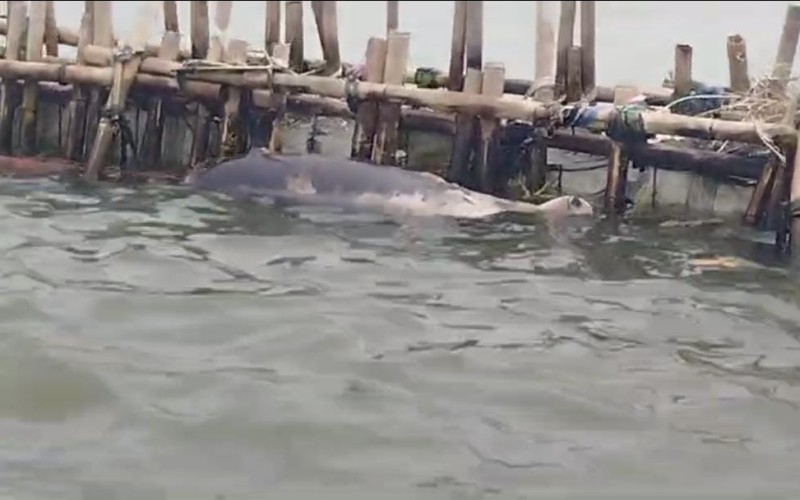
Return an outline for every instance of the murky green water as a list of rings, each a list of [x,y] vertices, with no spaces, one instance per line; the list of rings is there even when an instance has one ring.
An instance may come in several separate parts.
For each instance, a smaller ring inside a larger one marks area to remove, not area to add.
[[[735,227],[670,228],[644,223],[617,228],[601,223],[550,228],[519,217],[467,223],[443,220],[398,222],[373,216],[243,205],[168,188],[79,190],[49,181],[0,183],[0,493],[14,499],[127,498],[530,498],[534,495],[636,493],[642,495],[714,492],[754,497],[799,491],[795,460],[800,446],[798,279],[765,258],[754,243],[741,239]],[[730,254],[743,260],[737,268],[699,271],[692,258]]]

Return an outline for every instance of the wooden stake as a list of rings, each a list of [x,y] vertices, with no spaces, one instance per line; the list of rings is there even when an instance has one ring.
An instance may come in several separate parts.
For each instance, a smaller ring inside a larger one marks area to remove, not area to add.
[[[15,79],[3,78],[1,87],[2,95],[2,101],[0,105],[0,154],[11,154],[13,147],[13,129],[15,110],[17,109],[20,97],[20,88]],[[6,61],[14,61],[19,59],[26,30],[27,6],[26,2],[20,1],[10,2],[8,11],[9,27],[6,43]]]
[[[481,140],[476,157],[476,164],[477,184],[482,192],[495,193],[495,169],[498,165],[493,165],[490,159],[490,147],[500,126],[499,119],[491,117],[482,117],[479,122]],[[499,97],[503,95],[503,89],[505,81],[505,69],[503,64],[499,62],[487,62],[482,77],[481,94],[491,97]]]
[[[468,186],[472,186],[474,181],[470,178],[472,170],[471,163],[476,135],[477,121],[474,112],[465,110],[456,114],[456,132],[454,137],[450,162],[446,176],[449,181]],[[464,83],[463,94],[470,96],[480,94],[482,85],[482,73],[474,68],[467,68]]]
[[[780,86],[784,86],[790,77],[798,43],[800,36],[800,5],[790,4],[787,8],[785,20],[777,53],[773,69],[772,76],[777,81]]]
[[[795,147],[795,153],[792,162],[792,178],[790,188],[790,199],[789,203],[790,223],[790,246],[792,258],[796,262],[800,257],[800,173],[797,166],[800,165],[800,147]],[[800,139],[800,131],[798,136]]]
[[[112,6],[110,1],[90,1],[87,5],[91,14],[92,24],[92,44],[110,49],[116,44],[113,37],[112,20]],[[94,143],[95,138],[99,124],[100,115],[103,107],[103,101],[107,99],[108,90],[104,88],[91,88],[86,115],[86,123],[87,129],[85,133],[84,143],[88,153],[90,144]]]
[[[285,117],[287,102],[287,93],[283,90],[278,88],[269,94],[268,103],[269,116],[272,116],[272,121],[269,138],[269,151],[276,153],[282,152],[284,139],[283,122]],[[289,44],[279,43],[273,46],[273,57],[287,64],[290,56],[290,49]]]
[[[692,89],[692,57],[693,51],[691,46],[686,44],[678,44],[675,48],[674,90],[676,96],[684,96],[689,94]]]
[[[267,0],[266,5],[265,38],[266,50],[269,55],[273,55],[273,47],[280,42],[281,7],[281,2],[277,0]]]
[[[386,5],[387,9],[386,22],[386,33],[387,37],[392,32],[397,30],[399,25],[399,2],[396,0],[387,0]]]
[[[209,24],[208,1],[192,0],[190,5],[191,21],[191,57],[195,59],[205,59],[208,55],[210,45],[209,36]]]
[[[580,32],[581,38],[581,80],[583,93],[587,94],[593,91],[595,86],[595,29],[596,25],[595,16],[595,0],[581,0],[580,4],[581,6],[580,16],[581,26]]]
[[[368,160],[372,158],[372,149],[376,134],[379,105],[375,100],[364,101],[359,104],[357,116],[356,139],[353,146],[352,157],[362,160]],[[386,61],[387,47],[387,42],[384,38],[371,37],[368,42],[366,56],[365,81],[379,83],[383,81]]]
[[[285,42],[290,45],[290,68],[295,71],[302,71],[304,68],[304,48],[303,25],[303,5],[301,1],[285,1],[285,7],[286,21],[285,28]]]
[[[452,91],[460,91],[463,85],[466,31],[467,0],[455,0],[454,5],[453,24],[452,29],[450,62],[449,71],[448,88]]]
[[[611,215],[621,214],[625,208],[625,199],[629,158],[622,144],[615,141],[611,143],[608,160],[607,181],[604,199],[606,212]],[[615,92],[615,97],[614,102],[615,106],[621,106],[629,99],[634,90],[632,87],[619,87]]]
[[[107,47],[113,47],[116,43],[113,35],[112,12],[112,2],[109,0],[93,1],[93,17],[94,21],[93,32],[93,43],[100,46]]]
[[[373,162],[379,164],[395,164],[397,141],[397,128],[401,115],[400,104],[390,103],[380,104],[379,113],[379,125],[372,153]],[[408,59],[410,44],[410,33],[394,31],[389,36],[387,42],[387,53],[383,81],[388,84],[399,85],[403,84]]]
[[[565,92],[567,80],[568,64],[568,56],[569,48],[574,45],[574,31],[576,12],[576,2],[573,0],[564,0],[559,3],[561,7],[557,45],[556,74],[555,83],[555,93],[560,96]]]
[[[466,13],[466,39],[465,43],[466,55],[466,67],[481,70],[483,65],[483,1],[479,0],[471,0],[467,2]]]
[[[576,102],[580,100],[585,91],[582,90],[582,47],[574,46],[569,49],[567,57],[567,68],[568,66],[566,88],[565,90],[567,102]]]
[[[748,66],[746,46],[745,40],[740,35],[736,34],[728,37],[727,42],[727,53],[729,66],[730,80],[730,86],[732,91],[742,93],[746,93],[750,88],[750,81],[748,71]]]
[[[36,153],[37,145],[36,125],[38,93],[39,87],[36,81],[28,80],[24,85],[22,108],[23,114],[21,136],[21,147],[23,154],[32,155]],[[26,60],[34,62],[41,61],[42,57],[42,49],[44,41],[46,14],[47,7],[45,2],[35,2],[31,4],[26,43]]]

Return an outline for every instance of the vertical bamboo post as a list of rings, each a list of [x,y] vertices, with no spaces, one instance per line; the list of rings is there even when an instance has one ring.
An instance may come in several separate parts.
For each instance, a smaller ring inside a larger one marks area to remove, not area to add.
[[[0,154],[11,154],[13,147],[13,130],[15,110],[17,109],[20,97],[20,88],[17,82],[10,79],[3,79],[1,88],[2,94],[2,100],[0,104]],[[5,58],[9,60],[18,60],[24,43],[27,20],[27,4],[23,1],[9,2]]]
[[[269,143],[268,147],[271,153],[281,153],[283,146],[283,120],[285,115],[287,98],[285,90],[277,89],[271,93],[269,101],[269,111],[268,115],[272,115],[272,125],[270,130]],[[283,43],[278,43],[273,46],[273,58],[284,64],[288,65],[290,54],[290,45]]]
[[[73,161],[82,161],[85,141],[87,102],[89,95],[88,89],[84,86],[74,86],[68,109],[69,123],[69,130],[64,153],[66,158]],[[77,52],[77,63],[81,65],[85,64],[84,55],[84,48],[92,42],[92,16],[89,11],[85,11],[82,18],[79,34]]]
[[[480,142],[476,156],[476,166],[477,182],[481,191],[488,193],[495,193],[496,171],[492,171],[498,166],[491,162],[490,148],[500,127],[500,121],[494,117],[481,117],[479,121],[480,133]],[[502,97],[504,92],[505,74],[504,64],[499,62],[486,62],[482,76],[481,94],[490,97]]]
[[[748,70],[748,66],[746,46],[745,40],[739,34],[735,34],[728,37],[727,42],[727,54],[729,66],[730,82],[730,87],[734,92],[745,93],[750,89],[750,82]]]
[[[449,91],[460,91],[463,85],[464,71],[466,24],[467,0],[455,0],[454,4],[453,23],[452,28],[451,49],[448,84]]]
[[[612,141],[609,153],[606,190],[604,199],[606,212],[611,215],[616,215],[622,213],[625,208],[625,199],[629,158],[622,144],[616,141]],[[637,91],[630,87],[620,87],[615,89],[614,98],[614,106],[622,106],[629,98],[631,93]]]
[[[386,33],[387,37],[392,32],[397,30],[399,25],[399,2],[396,0],[387,0],[386,5],[387,9],[386,18]]]
[[[54,2],[53,0],[46,0],[45,32],[44,41],[45,42],[46,52],[48,56],[57,57],[59,54],[59,49],[58,30],[55,17]]]
[[[465,42],[466,58],[466,67],[481,70],[483,65],[483,1],[479,0],[471,0],[467,2],[466,13],[466,38]]]
[[[554,98],[552,86],[555,82],[556,60],[556,45],[555,30],[548,9],[551,2],[547,0],[536,0],[536,31],[535,66],[534,99],[545,102],[550,101]]]
[[[691,46],[687,44],[676,44],[675,49],[674,87],[674,93],[678,96],[684,96],[689,94],[692,89],[692,62],[693,50]]]
[[[105,162],[114,137],[118,132],[118,123],[115,118],[124,112],[128,93],[135,79],[142,62],[142,58],[140,53],[127,54],[126,53],[115,54],[113,82],[106,105],[106,111],[100,121],[83,178],[89,181],[96,181]]]
[[[281,4],[280,0],[267,0],[266,5],[265,36],[265,49],[269,55],[273,55],[273,47],[280,42]]]
[[[783,162],[776,158],[771,188],[769,192],[768,201],[764,215],[766,219],[766,223],[768,227],[774,226],[782,219],[781,215],[782,209],[781,205],[789,194],[789,188],[790,182],[788,178],[793,172],[787,163],[791,161],[791,154],[784,154],[787,162]],[[794,119],[797,108],[797,103],[796,96],[793,94],[783,117],[783,123],[794,127]],[[778,143],[778,145],[784,153],[787,153],[788,149],[785,144]]]
[[[190,22],[191,56],[195,59],[205,59],[208,55],[209,47],[210,43],[209,24],[208,1],[192,0],[190,6],[191,21]]]
[[[244,129],[241,118],[241,106],[244,89],[232,86],[225,86],[222,94],[227,94],[224,106],[224,111],[221,148],[221,157],[226,158],[243,152],[246,139],[243,135]],[[225,62],[234,65],[245,65],[248,47],[246,41],[232,38],[225,53]]]
[[[190,6],[190,12],[191,16],[190,23],[191,57],[195,59],[205,59],[209,56],[210,41],[208,1],[192,0]],[[194,132],[192,148],[191,167],[195,168],[207,158],[209,145],[208,140],[209,135],[208,124],[210,113],[204,104],[197,103],[194,119]]]
[[[165,119],[163,111],[163,102],[161,98],[156,97],[148,100],[147,107],[147,117],[140,150],[140,160],[143,164],[151,166],[159,165],[161,159]],[[172,31],[167,31],[163,35],[157,58],[173,61],[178,59],[180,48],[180,35]],[[173,146],[167,139],[168,148]]]
[[[555,89],[555,94],[560,96],[565,92],[568,68],[568,56],[569,48],[574,45],[574,32],[576,12],[576,2],[573,0],[562,0],[560,3],[560,13],[557,46],[556,68]]]
[[[175,0],[163,0],[164,29],[168,32],[179,33],[179,19],[177,9],[177,4]]]
[[[338,37],[337,6],[336,1],[329,1],[312,1],[312,8],[317,26],[318,34],[326,68],[324,74],[329,75],[333,74],[341,69],[341,61]]]
[[[785,19],[771,78],[775,79],[780,87],[784,86],[790,77],[798,43],[800,36],[800,5],[794,4],[788,4]]]
[[[394,103],[381,103],[379,109],[379,123],[372,154],[373,162],[379,164],[395,164],[397,143],[397,129],[401,114],[401,105]],[[386,59],[383,82],[392,85],[403,85],[410,47],[410,33],[394,31],[388,35]]]
[[[21,135],[21,149],[26,156],[35,154],[37,147],[37,132],[36,128],[38,95],[39,87],[38,82],[34,80],[27,80],[24,86],[22,108],[23,113]],[[26,45],[26,60],[32,62],[41,61],[44,40],[47,4],[42,1],[32,2],[29,18]]]
[[[285,27],[284,31],[285,41],[290,47],[290,54],[289,61],[291,70],[302,71],[304,67],[303,11],[303,5],[301,1],[285,1]]]
[[[209,53],[207,57],[212,60],[225,60],[224,52],[227,42],[227,33],[230,22],[232,8],[233,4],[231,0],[227,0],[221,1],[219,0],[215,2],[214,21],[209,43]]]
[[[467,109],[456,114],[456,132],[454,136],[451,156],[446,176],[449,181],[464,185],[472,186],[474,182],[471,178],[472,171],[471,166],[477,127],[475,114]],[[462,92],[471,95],[480,94],[482,85],[482,72],[475,68],[467,68]]]
[[[583,93],[587,94],[593,91],[595,87],[595,31],[596,27],[595,0],[581,0],[580,20],[581,56],[581,85]]]
[[[566,90],[565,88],[567,102],[575,102],[580,100],[584,91],[582,88],[582,47],[574,46],[569,49],[567,56],[567,73]]]
[[[371,100],[361,102],[358,108],[357,119],[356,135],[351,156],[361,160],[368,160],[372,158],[372,150],[376,132],[379,107],[379,102]],[[365,81],[379,83],[383,82],[387,52],[387,42],[384,38],[371,37],[368,42],[366,53]]]
[[[94,0],[88,3],[88,10],[91,14],[92,24],[92,44],[109,48],[114,46],[112,23],[112,2],[107,0],[103,1]],[[89,92],[89,99],[86,114],[86,130],[84,140],[84,145],[88,155],[89,145],[93,143],[99,124],[99,119],[103,105],[103,101],[107,99],[108,89],[91,88]]]

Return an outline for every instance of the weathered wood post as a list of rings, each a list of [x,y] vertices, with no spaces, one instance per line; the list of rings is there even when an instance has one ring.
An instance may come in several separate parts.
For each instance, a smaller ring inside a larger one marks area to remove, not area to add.
[[[604,200],[606,213],[613,216],[622,213],[625,208],[626,195],[627,175],[628,166],[630,162],[629,157],[623,144],[615,140],[611,144],[608,160],[607,181]],[[615,106],[620,106],[627,102],[632,96],[638,94],[638,89],[631,87],[616,87],[614,94],[614,102]]]
[[[110,48],[114,46],[112,18],[112,2],[108,0],[95,0],[87,3],[87,10],[91,13],[92,25],[92,44],[103,47]],[[108,99],[109,89],[90,87],[86,115],[86,130],[84,138],[85,151],[81,154],[88,157],[90,145],[94,142],[99,125],[100,116],[104,103]]]
[[[58,57],[59,53],[59,49],[58,30],[55,15],[54,4],[54,0],[46,0],[45,32],[44,39],[47,56]]]
[[[178,143],[173,133],[162,142],[165,137],[165,128],[164,103],[162,98],[156,97],[147,100],[145,105],[147,117],[138,159],[141,163],[152,167],[161,163],[162,159],[162,151],[164,142],[171,148]],[[159,50],[158,58],[171,61],[177,60],[180,48],[180,35],[172,31],[165,31]]]
[[[386,5],[387,9],[386,20],[386,33],[387,37],[392,32],[397,30],[399,25],[399,2],[396,0],[387,0]]]
[[[90,90],[87,86],[75,85],[73,89],[68,109],[69,123],[69,129],[64,154],[67,159],[74,161],[82,161],[84,157],[85,146],[87,102],[90,95]],[[83,15],[80,28],[77,51],[77,64],[85,65],[84,48],[92,43],[93,35],[93,20],[91,10],[86,10]]]
[[[787,8],[786,16],[773,69],[772,78],[776,80],[777,84],[782,88],[786,83],[790,77],[798,43],[800,36],[800,5],[790,4]]]
[[[565,92],[567,102],[576,102],[580,100],[583,94],[582,81],[582,48],[577,46],[571,46],[567,54],[567,76]]]
[[[179,33],[179,19],[177,9],[177,4],[175,0],[163,0],[164,27],[167,32]]]
[[[222,93],[226,95],[224,111],[221,147],[221,155],[223,159],[243,152],[246,145],[246,128],[243,123],[241,106],[243,92],[250,92],[250,90],[232,86],[223,86]],[[245,40],[231,39],[225,54],[225,62],[232,65],[242,65],[246,64],[247,44]]]
[[[481,70],[483,65],[483,1],[477,0],[471,0],[467,2],[466,15],[466,38],[465,42],[466,58],[466,67]]]
[[[447,180],[467,186],[474,186],[474,181],[472,177],[472,163],[474,147],[476,138],[477,120],[476,115],[470,111],[462,111],[456,114],[456,131],[454,136],[451,156],[446,175]],[[480,94],[482,86],[482,72],[475,68],[467,67],[462,93],[470,95]]]
[[[328,76],[338,72],[341,68],[341,60],[338,36],[337,5],[335,1],[312,1],[312,9],[314,14],[324,61],[325,61],[325,67],[320,73],[321,75]]]
[[[204,59],[208,57],[210,42],[208,6],[208,2],[203,0],[192,0],[190,12],[191,16],[190,25],[191,57],[195,59]],[[192,148],[191,167],[195,168],[207,159],[209,146],[209,122],[211,114],[208,108],[203,104],[198,102],[196,106],[196,112],[194,122],[194,132]]]

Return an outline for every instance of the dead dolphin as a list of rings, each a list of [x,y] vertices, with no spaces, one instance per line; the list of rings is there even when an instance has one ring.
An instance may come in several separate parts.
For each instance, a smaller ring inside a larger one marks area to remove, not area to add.
[[[429,173],[410,171],[398,167],[374,165],[347,159],[330,158],[312,154],[302,155],[274,155],[263,149],[253,148],[244,156],[223,161],[209,169],[189,176],[186,182],[195,189],[221,192],[236,198],[262,196],[276,200],[307,204],[341,206],[378,209],[398,215],[449,216],[460,218],[481,218],[505,212],[527,213],[560,216],[592,216],[592,205],[577,196],[561,196],[539,205],[504,199],[470,190]]]

